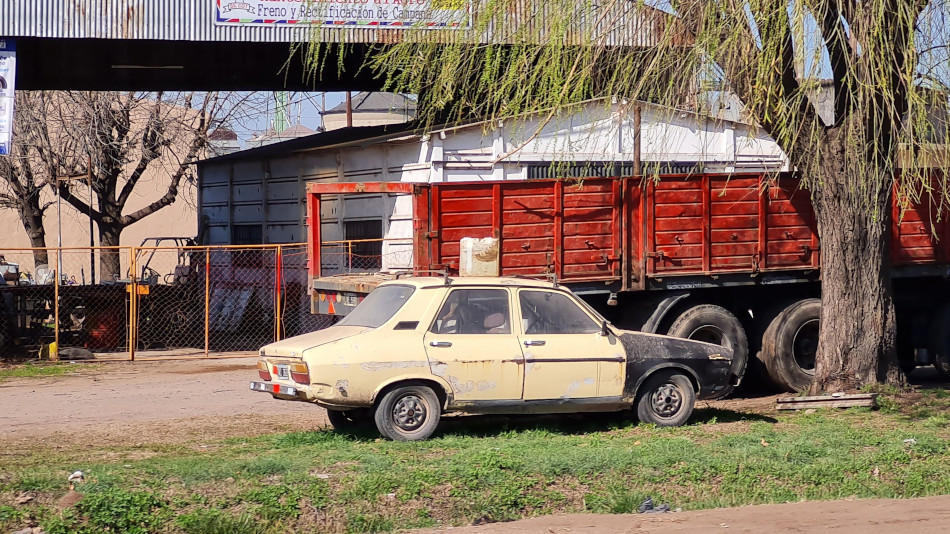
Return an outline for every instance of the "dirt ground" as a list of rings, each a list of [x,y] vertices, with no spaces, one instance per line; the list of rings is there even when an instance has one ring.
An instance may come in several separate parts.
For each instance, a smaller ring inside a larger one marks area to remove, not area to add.
[[[313,405],[278,401],[249,389],[250,380],[256,379],[256,357],[213,360],[186,360],[104,363],[96,369],[59,377],[6,380],[0,383],[0,445],[44,439],[69,443],[111,443],[180,442],[228,435],[252,435],[319,428],[327,424],[325,411]]]
[[[249,391],[248,382],[256,377],[255,358],[239,359],[105,363],[98,367],[58,377],[17,379],[0,382],[0,450],[13,450],[38,441],[65,446],[91,444],[183,443],[227,436],[246,436],[320,428],[327,424],[325,412],[316,406],[276,401],[266,395]],[[519,533],[528,534],[619,533],[728,532],[791,532],[882,533],[902,530],[916,533],[947,532],[950,527],[950,496],[899,500],[855,500],[801,503],[647,515],[598,515],[586,514],[542,517],[516,522],[436,530],[425,533],[480,534]],[[767,415],[774,411],[775,395],[713,402],[708,406]],[[933,382],[927,373],[918,372],[917,381]]]

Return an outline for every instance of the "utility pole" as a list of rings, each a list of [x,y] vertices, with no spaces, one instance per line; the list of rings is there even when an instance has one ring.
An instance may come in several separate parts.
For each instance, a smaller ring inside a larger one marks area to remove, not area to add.
[[[350,91],[346,91],[346,127],[352,127],[353,125],[352,95]]]
[[[92,158],[90,154],[88,157],[87,170],[87,175],[88,193],[89,197],[88,201],[89,213],[89,235],[90,257],[90,284],[95,284],[95,262],[93,212],[93,191],[92,182],[93,178],[92,165]]]

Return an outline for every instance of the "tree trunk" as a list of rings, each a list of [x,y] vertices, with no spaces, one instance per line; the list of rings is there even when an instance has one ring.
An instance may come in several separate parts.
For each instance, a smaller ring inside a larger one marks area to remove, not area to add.
[[[99,270],[100,280],[105,281],[112,281],[123,277],[121,272],[120,259],[120,251],[117,249],[111,249],[103,248],[100,252],[100,266]],[[105,247],[115,247],[119,246],[122,227],[101,223],[98,225],[100,246]]]
[[[34,248],[33,254],[34,260],[34,267],[41,265],[49,265],[49,259],[46,241],[45,229],[43,223],[43,213],[37,202],[34,207],[28,200],[20,209],[20,218],[26,232],[30,240],[30,246]]]
[[[825,181],[812,193],[821,245],[821,329],[812,394],[855,390],[866,384],[882,383],[899,385],[904,381],[897,362],[895,310],[890,272],[891,201],[892,191],[889,170],[881,170],[882,176],[854,176],[844,161],[843,151],[830,150],[823,160]],[[878,191],[869,193],[862,183]]]

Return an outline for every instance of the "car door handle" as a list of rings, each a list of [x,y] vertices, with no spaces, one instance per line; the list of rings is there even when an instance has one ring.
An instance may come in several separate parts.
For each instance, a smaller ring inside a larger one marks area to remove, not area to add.
[[[541,340],[526,340],[523,342],[524,346],[541,346],[545,345],[546,342]]]
[[[430,341],[430,346],[437,347],[451,347],[452,343],[451,342],[441,341],[432,341],[431,343]]]

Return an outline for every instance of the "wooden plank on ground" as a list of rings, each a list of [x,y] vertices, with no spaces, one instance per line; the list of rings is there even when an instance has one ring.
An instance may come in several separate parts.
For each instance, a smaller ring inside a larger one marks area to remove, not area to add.
[[[777,399],[777,410],[800,410],[805,409],[828,408],[869,407],[877,407],[877,393],[871,393],[869,394],[850,394],[796,397],[781,397]]]

